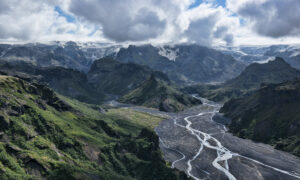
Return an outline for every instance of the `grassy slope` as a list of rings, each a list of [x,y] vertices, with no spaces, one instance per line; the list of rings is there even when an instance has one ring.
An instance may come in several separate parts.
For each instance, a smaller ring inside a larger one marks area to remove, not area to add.
[[[132,111],[128,117],[123,118],[124,110],[112,109],[106,114],[99,113],[98,106],[84,104],[78,101],[62,97],[58,98],[53,92],[46,87],[28,83],[20,79],[4,76],[0,76],[0,83],[0,173],[0,179],[39,179],[43,177],[50,179],[152,179],[186,179],[185,175],[169,168],[167,166],[161,155],[158,145],[158,138],[152,130],[145,128],[150,124],[156,124],[161,118],[149,116],[149,115]],[[146,119],[138,124],[134,123],[140,118]],[[150,123],[145,120],[154,121]]]
[[[268,85],[255,92],[251,95],[228,101],[221,110],[226,116],[232,119],[230,127],[231,132],[241,137],[263,142],[274,145],[276,148],[290,152],[300,157],[300,80],[272,85]]]
[[[173,88],[162,81],[158,80],[153,76],[152,76],[142,84],[142,85],[131,92],[120,98],[121,102],[134,104],[148,107],[157,108],[163,111],[180,111],[187,107],[194,105],[201,104],[201,101],[190,96],[182,93]]]

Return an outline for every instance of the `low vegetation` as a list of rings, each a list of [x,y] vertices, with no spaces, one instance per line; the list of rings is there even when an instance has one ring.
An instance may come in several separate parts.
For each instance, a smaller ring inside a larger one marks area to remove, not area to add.
[[[33,83],[29,83],[23,80],[17,78],[6,76],[0,76],[0,179],[52,179],[131,179],[187,179],[186,175],[168,167],[162,157],[159,147],[159,139],[152,129],[148,129],[162,120],[160,117],[153,117],[149,115],[132,111],[125,118],[123,109],[113,109],[103,110],[100,106],[84,104],[79,101],[56,95],[54,92],[45,86]],[[142,119],[138,124],[136,119]],[[100,113],[104,111],[108,111],[108,113]]]

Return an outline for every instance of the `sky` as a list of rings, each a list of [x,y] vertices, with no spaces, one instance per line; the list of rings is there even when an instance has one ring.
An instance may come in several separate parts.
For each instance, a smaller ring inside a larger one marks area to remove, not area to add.
[[[289,44],[300,43],[300,0],[0,0],[0,42],[7,42],[11,43],[24,42],[73,41],[93,41],[120,44],[124,43],[131,44],[147,43],[158,44],[195,43],[206,46],[270,45],[275,44]]]

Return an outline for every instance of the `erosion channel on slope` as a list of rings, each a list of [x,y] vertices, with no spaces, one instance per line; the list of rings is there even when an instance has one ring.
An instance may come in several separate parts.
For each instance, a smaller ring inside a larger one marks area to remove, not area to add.
[[[222,120],[222,116],[218,112],[221,105],[201,98],[204,104],[179,113],[164,113],[151,109],[140,107],[121,105],[121,107],[134,109],[138,111],[143,111],[151,114],[169,117],[155,129],[160,139],[160,147],[164,155],[165,160],[172,163],[172,167],[186,172],[191,177],[197,180],[204,179],[238,180],[242,179],[249,180],[257,179],[284,180],[295,180],[300,179],[300,158],[284,152],[276,150],[271,146],[236,137],[229,133],[224,125],[214,121],[218,118]]]

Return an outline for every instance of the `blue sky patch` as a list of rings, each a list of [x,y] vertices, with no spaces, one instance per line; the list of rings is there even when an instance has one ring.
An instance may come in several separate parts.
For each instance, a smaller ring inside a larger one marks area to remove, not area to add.
[[[205,2],[202,0],[195,0],[194,3],[191,4],[188,8],[188,9],[192,9],[199,6],[202,2]],[[215,0],[214,3],[217,7],[218,6],[226,7],[226,0]]]
[[[188,9],[192,9],[199,6],[203,1],[201,0],[195,0],[195,2],[188,7]]]
[[[216,0],[216,4],[225,8],[226,6],[226,0]]]
[[[55,9],[54,10],[59,13],[59,16],[61,16],[65,17],[68,22],[75,22],[75,17],[71,15],[64,12],[59,6],[55,6]]]
[[[97,32],[97,28],[96,28],[87,35],[90,37],[92,36]]]

